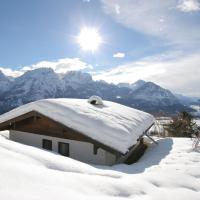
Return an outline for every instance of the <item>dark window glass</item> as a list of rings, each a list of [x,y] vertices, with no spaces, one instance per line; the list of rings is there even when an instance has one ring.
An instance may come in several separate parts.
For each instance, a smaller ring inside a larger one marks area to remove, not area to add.
[[[52,150],[52,141],[51,140],[43,139],[42,142],[42,148],[49,150]]]
[[[58,145],[58,153],[64,156],[70,157],[69,156],[69,144],[67,143],[59,142]]]
[[[98,151],[98,149],[99,147],[95,145],[94,144],[93,150],[93,154],[96,155],[97,155]]]

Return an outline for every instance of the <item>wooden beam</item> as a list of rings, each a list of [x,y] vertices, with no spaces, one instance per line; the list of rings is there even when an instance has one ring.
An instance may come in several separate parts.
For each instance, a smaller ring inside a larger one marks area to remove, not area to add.
[[[32,111],[25,114],[12,119],[7,121],[0,124],[0,130],[15,130],[24,132],[28,132],[36,134],[41,134],[49,136],[67,139],[82,141],[86,142],[91,143],[111,153],[116,154],[122,154],[116,149],[110,148],[110,147],[103,144],[93,139],[74,129],[68,127],[63,124],[44,115],[40,113],[35,111]],[[35,122],[35,118],[36,116],[37,120]],[[13,126],[14,121],[15,122],[15,126]]]
[[[35,116],[33,115],[37,113],[35,111],[31,111],[29,112],[24,114],[17,117],[11,119],[4,122],[0,123],[0,130],[6,130],[5,127],[8,128],[6,127],[12,126],[13,123],[16,122],[29,118]]]
[[[29,112],[9,120],[0,124],[0,130],[16,130],[24,132],[28,132],[36,134],[43,134],[48,136],[57,137],[74,140],[83,141],[91,143],[98,147],[99,147],[107,151],[116,155],[122,155],[122,154],[117,148],[115,149],[101,143],[92,138],[87,136],[79,131],[70,127],[70,128],[63,124],[55,120],[51,119],[51,118],[40,113],[35,111],[30,111],[32,112]],[[150,129],[153,124],[145,131],[146,132]],[[143,135],[137,139],[140,140],[143,136]],[[135,145],[133,145],[130,149],[134,146]]]
[[[135,146],[135,147],[131,152],[124,162],[125,163],[129,165],[134,163],[138,161],[142,156],[147,148],[147,145],[142,142],[142,140],[136,145]]]

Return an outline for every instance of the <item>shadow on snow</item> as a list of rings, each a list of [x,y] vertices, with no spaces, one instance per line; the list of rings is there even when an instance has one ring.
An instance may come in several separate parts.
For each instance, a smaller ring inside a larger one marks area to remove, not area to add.
[[[161,139],[158,141],[158,145],[154,144],[153,144],[149,147],[148,148],[143,156],[142,156],[138,162],[130,165],[122,164],[115,165],[111,167],[101,166],[95,167],[100,168],[106,170],[112,170],[124,173],[131,174],[135,174],[144,172],[147,169],[153,166],[158,165],[161,161],[163,159],[168,155],[172,148],[173,142],[174,141],[170,138],[163,138],[165,139]]]

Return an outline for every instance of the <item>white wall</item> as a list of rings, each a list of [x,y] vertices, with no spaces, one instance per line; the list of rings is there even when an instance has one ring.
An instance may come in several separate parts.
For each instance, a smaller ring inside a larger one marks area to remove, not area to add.
[[[96,156],[93,152],[93,144],[87,142],[83,142],[72,140],[64,139],[42,135],[40,135],[29,133],[11,130],[10,131],[10,139],[14,141],[33,146],[37,147],[42,148],[42,140],[45,139],[52,140],[52,151],[58,152],[58,142],[62,142],[69,143],[69,148],[70,148],[69,152],[70,156],[69,157],[85,162],[89,163],[106,165],[110,165],[114,164],[116,160],[116,156],[100,148],[99,148],[97,153]]]

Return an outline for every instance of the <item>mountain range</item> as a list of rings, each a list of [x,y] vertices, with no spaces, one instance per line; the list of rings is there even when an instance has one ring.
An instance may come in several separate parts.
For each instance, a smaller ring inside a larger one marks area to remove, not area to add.
[[[187,98],[180,95],[176,95],[169,91],[152,82],[147,82],[140,80],[132,84],[124,83],[116,84],[110,84],[104,81],[94,81],[89,73],[84,73],[80,71],[71,71],[64,74],[57,74],[50,68],[41,68],[30,71],[28,71],[22,75],[14,79],[6,76],[0,71],[0,113],[3,113],[21,105],[37,100],[47,98],[88,98],[93,95],[98,95],[104,99],[120,103],[125,105],[143,110],[155,114],[163,113],[168,114],[172,114],[184,110],[191,111],[191,108],[185,102]]]

